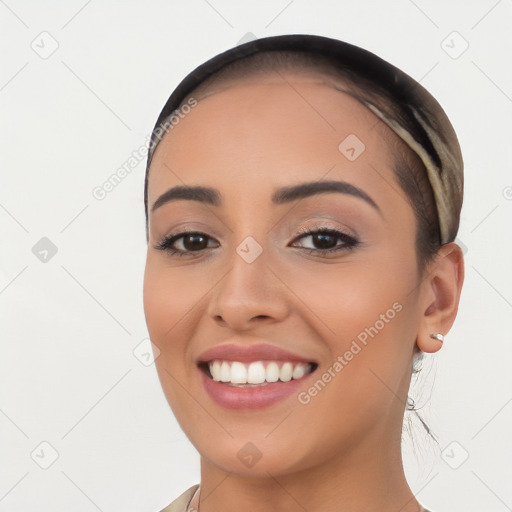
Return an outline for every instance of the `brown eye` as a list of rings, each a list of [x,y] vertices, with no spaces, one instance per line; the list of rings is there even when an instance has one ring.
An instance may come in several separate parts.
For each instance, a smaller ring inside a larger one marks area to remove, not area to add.
[[[303,249],[310,253],[316,253],[320,255],[332,253],[339,251],[346,250],[353,248],[360,242],[353,237],[341,231],[331,228],[321,228],[311,229],[307,228],[303,230],[300,230],[301,236],[295,240],[311,239],[313,247],[303,247]]]
[[[206,248],[207,244],[207,236],[200,234],[190,234],[182,237],[182,244],[186,251],[195,251],[200,250]]]
[[[190,255],[193,253],[199,253],[210,247],[208,246],[208,242],[213,239],[204,233],[198,232],[183,232],[164,237],[155,247],[155,249],[165,251],[172,255],[185,256]]]
[[[312,239],[313,243],[317,248],[325,250],[325,249],[329,249],[337,245],[337,239],[338,237],[332,234],[320,233],[310,235]]]

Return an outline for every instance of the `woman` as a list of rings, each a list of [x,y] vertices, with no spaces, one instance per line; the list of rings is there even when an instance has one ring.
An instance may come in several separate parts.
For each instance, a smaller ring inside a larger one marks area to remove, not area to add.
[[[422,86],[390,64],[364,50],[337,40],[312,35],[287,35],[254,40],[215,57],[189,74],[172,94],[157,120],[149,148],[145,190],[148,249],[144,283],[144,307],[150,338],[161,354],[155,361],[163,390],[176,418],[201,456],[201,480],[163,510],[167,511],[298,510],[317,511],[425,511],[406,483],[401,457],[401,431],[411,374],[421,354],[438,352],[456,316],[464,274],[462,251],[455,242],[462,202],[463,165],[457,138],[442,108]]]

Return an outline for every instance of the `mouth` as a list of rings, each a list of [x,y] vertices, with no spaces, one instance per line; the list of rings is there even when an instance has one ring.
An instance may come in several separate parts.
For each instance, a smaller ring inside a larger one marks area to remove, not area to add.
[[[241,388],[262,387],[276,383],[285,383],[294,380],[299,380],[314,372],[319,365],[313,361],[308,363],[276,360],[238,361],[215,359],[207,361],[200,361],[198,364],[199,369],[210,379],[228,386]]]

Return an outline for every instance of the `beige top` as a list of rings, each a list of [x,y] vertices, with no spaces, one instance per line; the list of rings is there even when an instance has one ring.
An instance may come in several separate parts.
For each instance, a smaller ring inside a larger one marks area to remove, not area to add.
[[[199,484],[195,484],[183,493],[169,505],[159,512],[198,512],[199,502]]]
[[[200,488],[199,484],[195,484],[183,493],[175,500],[169,505],[159,512],[198,512],[199,506],[199,492]],[[432,512],[424,508],[423,507],[421,512]]]

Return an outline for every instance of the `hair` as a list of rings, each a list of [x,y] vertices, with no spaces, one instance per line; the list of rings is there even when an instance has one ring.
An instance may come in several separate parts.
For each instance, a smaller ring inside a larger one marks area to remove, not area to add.
[[[378,84],[367,79],[362,79],[351,69],[340,68],[338,63],[325,56],[301,51],[278,50],[274,51],[259,52],[230,63],[208,77],[186,95],[180,103],[180,107],[192,98],[197,99],[206,94],[214,87],[223,86],[234,80],[272,73],[281,75],[281,72],[305,73],[310,72],[318,73],[335,80],[334,87],[338,89],[337,85],[343,84],[343,91],[360,100],[359,91],[365,91],[378,104],[384,104],[386,109],[393,111],[395,117],[406,117],[402,114],[400,102],[389,97],[389,93],[382,88]],[[441,245],[439,222],[435,200],[425,166],[417,154],[383,123],[378,120],[375,125],[388,144],[393,160],[391,164],[399,184],[410,203],[416,219],[416,250],[419,275],[422,275],[428,263],[433,259]],[[147,186],[150,166],[148,157],[145,185],[146,233],[148,228]],[[421,140],[422,133],[411,133],[417,140]],[[153,147],[152,157],[160,140]]]

